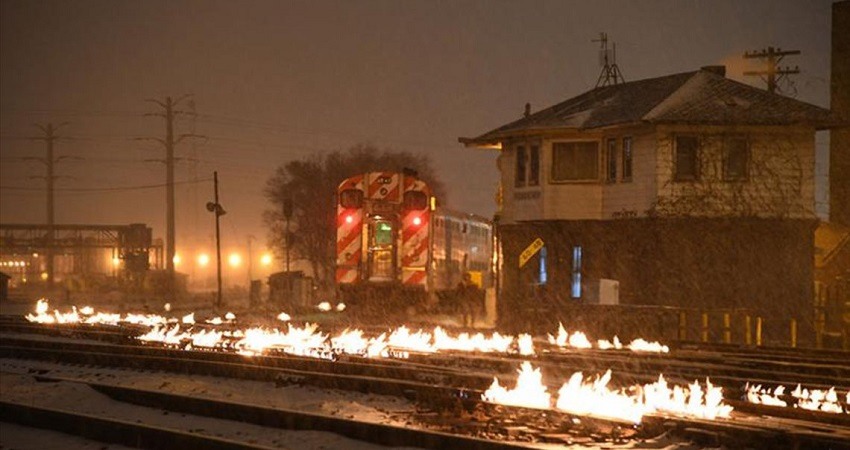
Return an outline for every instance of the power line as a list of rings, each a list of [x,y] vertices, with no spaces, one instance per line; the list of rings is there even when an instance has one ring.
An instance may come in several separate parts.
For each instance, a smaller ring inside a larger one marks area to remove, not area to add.
[[[774,93],[777,91],[779,82],[784,78],[790,81],[789,75],[800,74],[798,65],[791,69],[787,66],[785,68],[778,66],[785,56],[802,54],[799,50],[783,51],[779,48],[769,47],[760,51],[746,52],[743,56],[744,59],[757,59],[764,60],[765,68],[761,70],[753,71],[746,71],[742,74],[746,76],[758,76],[767,83],[767,88],[769,92]]]
[[[162,183],[160,184],[154,184],[130,186],[112,187],[80,188],[54,188],[54,191],[59,192],[109,192],[126,191],[159,188],[168,186],[168,183]],[[34,191],[40,191],[44,189],[21,186],[0,186],[0,190]],[[181,185],[201,183],[211,181],[211,178],[202,178],[204,179],[193,180],[175,181],[173,185]]]

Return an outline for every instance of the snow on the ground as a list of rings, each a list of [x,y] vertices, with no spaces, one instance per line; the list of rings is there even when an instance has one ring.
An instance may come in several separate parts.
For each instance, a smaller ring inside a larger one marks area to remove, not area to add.
[[[21,426],[16,424],[0,422],[0,449],[7,450],[129,450],[132,448],[114,444],[108,444],[58,432]]]
[[[302,449],[381,449],[385,447],[346,438],[329,432],[280,430],[233,421],[202,417],[131,405],[113,400],[80,383],[53,383],[37,382],[31,375],[36,372],[48,376],[64,377],[225,400],[332,415],[366,421],[404,425],[405,421],[391,418],[392,411],[408,411],[414,409],[409,403],[397,398],[288,386],[276,388],[273,383],[267,383],[195,376],[187,376],[153,372],[145,373],[87,367],[78,367],[32,361],[4,359],[0,361],[0,390],[3,400],[84,413],[243,441],[272,447]],[[3,440],[0,444],[4,449],[8,446]]]

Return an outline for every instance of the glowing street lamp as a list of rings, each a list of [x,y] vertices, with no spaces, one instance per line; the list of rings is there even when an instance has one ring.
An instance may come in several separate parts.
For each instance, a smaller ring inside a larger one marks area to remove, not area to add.
[[[197,258],[197,262],[200,266],[205,267],[209,264],[210,260],[210,258],[208,254],[202,253]]]
[[[231,253],[228,260],[230,266],[235,268],[239,266],[241,264],[242,260],[241,256],[239,254],[235,253]]]
[[[180,264],[182,260],[180,256],[180,255],[175,253],[172,259],[174,265],[176,266]]]
[[[263,254],[260,261],[263,266],[269,266],[272,264],[273,260],[272,255],[267,253]]]

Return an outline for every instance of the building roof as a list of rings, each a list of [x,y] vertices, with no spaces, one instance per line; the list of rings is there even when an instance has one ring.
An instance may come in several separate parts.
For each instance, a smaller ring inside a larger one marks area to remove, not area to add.
[[[664,76],[597,88],[473,138],[459,138],[460,142],[470,145],[494,144],[508,137],[562,129],[584,130],[632,123],[670,123],[716,125],[785,125],[802,124],[822,129],[838,126],[840,122],[835,114],[828,110],[728,79],[721,73],[726,71],[722,66],[713,66],[696,71]]]

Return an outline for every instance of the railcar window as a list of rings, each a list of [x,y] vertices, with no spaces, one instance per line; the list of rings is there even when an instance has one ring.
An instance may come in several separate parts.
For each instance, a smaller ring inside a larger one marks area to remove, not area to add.
[[[340,194],[340,205],[344,208],[361,208],[363,204],[363,191],[356,189],[345,189]]]
[[[404,202],[404,208],[408,210],[425,210],[428,206],[428,199],[426,195],[422,192],[416,191],[409,191],[404,193],[403,204]]]
[[[374,237],[376,245],[391,245],[393,241],[392,231],[392,227],[390,223],[381,221],[376,223],[375,228],[375,237]]]

